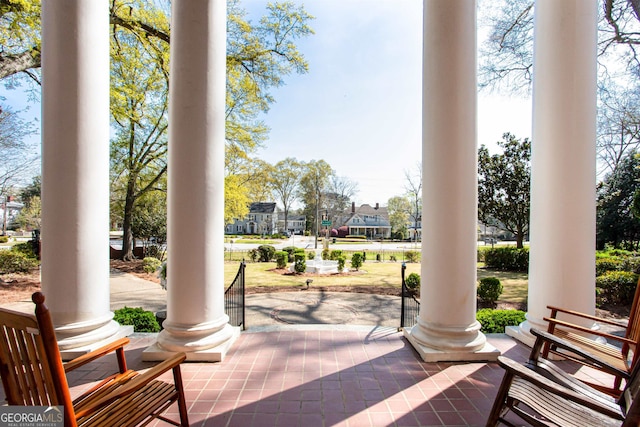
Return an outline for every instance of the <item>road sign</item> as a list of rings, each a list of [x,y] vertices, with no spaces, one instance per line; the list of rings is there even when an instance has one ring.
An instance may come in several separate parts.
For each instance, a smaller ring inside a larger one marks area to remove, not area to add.
[[[332,225],[332,221],[328,220],[322,220],[321,225],[324,226],[330,226]]]

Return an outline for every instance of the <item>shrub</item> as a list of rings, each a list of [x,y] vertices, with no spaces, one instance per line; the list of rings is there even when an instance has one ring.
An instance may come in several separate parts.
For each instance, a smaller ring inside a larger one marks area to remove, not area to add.
[[[529,263],[529,252],[527,248],[518,249],[512,246],[487,249],[484,253],[485,265],[486,268],[508,271],[528,271]]]
[[[351,267],[358,271],[361,266],[362,266],[363,262],[363,257],[362,253],[358,252],[357,252],[352,255],[351,262]]]
[[[275,253],[275,257],[278,269],[285,269],[288,261],[289,255],[286,251],[282,250],[283,251],[276,251]]]
[[[619,268],[621,270],[635,273],[640,274],[640,256],[632,256],[630,257],[626,257],[623,259]]]
[[[481,279],[477,291],[478,296],[483,302],[495,303],[503,292],[503,287],[498,278],[492,277],[488,277]]]
[[[7,243],[9,241],[9,237],[5,235],[1,235],[3,236],[0,236],[0,243]]]
[[[257,261],[259,257],[259,253],[256,247],[255,249],[251,249],[247,252],[249,257],[252,261],[253,262],[257,262]]]
[[[269,262],[274,258],[276,250],[274,246],[268,245],[261,245],[257,248],[259,256],[259,261],[262,262]]]
[[[315,252],[309,252],[307,255],[307,259],[310,260],[314,260],[315,258]]]
[[[503,310],[481,309],[477,311],[476,316],[477,321],[481,324],[481,332],[486,333],[505,333],[505,326],[514,326],[518,325],[526,320],[525,316],[525,312],[518,310]]]
[[[288,262],[293,262],[294,260],[293,254],[299,249],[294,246],[290,246],[282,249],[282,251],[285,251],[288,255]]]
[[[306,262],[304,252],[300,253],[301,252],[298,252],[294,254],[294,269],[296,273],[301,274],[305,272],[306,270]]]
[[[609,271],[596,278],[596,302],[598,307],[604,304],[620,304],[624,305],[631,304],[633,300],[638,280],[638,274],[632,272],[620,271]]]
[[[11,247],[10,251],[13,252],[22,254],[29,258],[36,259],[37,259],[37,256],[34,250],[33,245],[29,242],[22,242]]]
[[[328,260],[330,257],[330,252],[328,248],[326,248],[322,250],[322,252],[321,256],[322,260]]]
[[[330,252],[329,259],[332,260],[337,260],[339,256],[342,256],[342,250],[333,250]]]
[[[408,289],[415,291],[419,290],[421,281],[421,278],[419,274],[415,273],[410,273],[405,279],[405,283]]]
[[[5,273],[26,273],[38,267],[38,260],[28,256],[23,253],[9,250],[2,250],[0,253],[0,272]]]
[[[390,255],[390,261],[394,262],[398,261],[397,260],[395,255]]]
[[[404,255],[407,262],[412,263],[419,262],[419,257],[420,253],[416,251],[406,251]]]
[[[337,268],[339,273],[340,272],[343,272],[346,260],[346,258],[344,255],[340,255],[337,259],[338,264]]]
[[[114,320],[123,325],[134,325],[134,332],[160,332],[160,327],[153,312],[146,311],[140,307],[134,308],[126,307],[119,309],[114,312]]]
[[[596,259],[596,276],[599,276],[609,271],[621,270],[623,262],[618,258],[607,257],[605,258],[600,258]]]
[[[147,273],[151,274],[158,270],[161,267],[162,263],[160,260],[154,257],[145,257],[143,260],[142,264],[143,266],[143,270]]]

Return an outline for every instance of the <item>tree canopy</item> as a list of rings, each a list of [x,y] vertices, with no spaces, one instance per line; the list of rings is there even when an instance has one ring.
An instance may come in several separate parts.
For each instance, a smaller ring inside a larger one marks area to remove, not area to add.
[[[509,133],[504,133],[502,141],[497,141],[498,147],[502,148],[502,153],[491,155],[483,144],[478,151],[479,178],[478,183],[478,212],[480,220],[486,224],[495,226],[515,234],[518,248],[522,248],[524,239],[529,229],[530,203],[530,175],[531,143],[527,138],[521,141]]]

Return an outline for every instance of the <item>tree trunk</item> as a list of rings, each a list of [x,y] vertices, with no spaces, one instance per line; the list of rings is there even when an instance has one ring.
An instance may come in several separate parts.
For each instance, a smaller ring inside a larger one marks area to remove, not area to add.
[[[134,244],[131,227],[131,223],[133,215],[133,210],[135,202],[134,187],[134,180],[130,179],[127,186],[127,191],[125,201],[123,220],[122,254],[122,261],[131,261],[135,259],[134,250]]]

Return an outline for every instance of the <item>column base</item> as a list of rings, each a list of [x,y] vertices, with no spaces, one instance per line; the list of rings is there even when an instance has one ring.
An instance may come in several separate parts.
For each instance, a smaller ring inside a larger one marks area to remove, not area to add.
[[[480,331],[480,325],[477,321],[465,328],[429,324],[418,318],[418,323],[410,329],[406,329],[402,332],[425,362],[456,361],[496,361],[501,352],[488,343],[485,336]]]
[[[63,361],[68,361],[88,353],[102,346],[110,343],[118,339],[126,337],[134,333],[134,327],[129,325],[125,326],[120,326],[115,334],[114,334],[108,338],[86,345],[80,347],[61,349],[60,350],[61,357]]]
[[[230,337],[219,345],[209,348],[201,350],[189,351],[185,349],[186,361],[197,362],[219,362],[223,361],[228,351],[240,335],[241,330],[240,327],[233,327],[229,326],[231,333]],[[142,352],[142,361],[160,361],[165,360],[171,355],[177,352],[163,348],[157,341]]]

